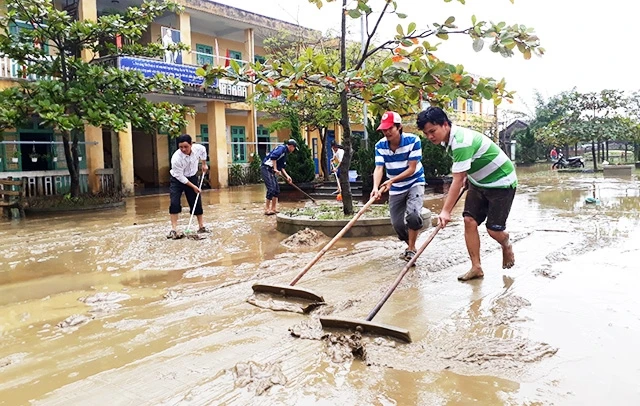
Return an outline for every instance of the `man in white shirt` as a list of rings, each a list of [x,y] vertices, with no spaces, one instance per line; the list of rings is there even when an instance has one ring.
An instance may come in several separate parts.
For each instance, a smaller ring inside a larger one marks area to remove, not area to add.
[[[169,209],[172,229],[167,238],[172,239],[178,239],[184,237],[183,233],[178,233],[177,228],[178,215],[181,213],[181,197],[184,192],[191,211],[196,215],[199,226],[198,233],[205,233],[209,232],[203,224],[203,212],[201,198],[195,203],[197,194],[202,193],[198,186],[198,177],[196,176],[199,162],[202,162],[202,177],[209,170],[206,162],[207,154],[206,148],[202,145],[198,144],[192,144],[192,140],[191,136],[187,134],[182,134],[177,139],[179,149],[175,151],[171,159],[170,202],[170,207]]]
[[[341,186],[340,188],[339,178],[340,172],[339,167],[344,156],[344,150],[341,145],[338,145],[334,140],[331,143],[332,156],[331,161],[331,171],[336,177],[336,181],[338,185],[338,189],[332,194],[336,194],[341,192]]]

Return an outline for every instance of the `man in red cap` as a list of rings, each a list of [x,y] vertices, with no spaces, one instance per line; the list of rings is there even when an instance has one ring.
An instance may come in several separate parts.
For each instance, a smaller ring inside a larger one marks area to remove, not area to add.
[[[380,189],[383,185],[389,189],[389,202],[391,221],[399,239],[407,243],[408,247],[399,258],[409,262],[415,255],[418,232],[423,227],[422,211],[425,180],[423,167],[421,162],[422,150],[420,138],[413,134],[403,132],[400,114],[390,111],[384,113],[381,123],[378,128],[386,136],[375,144],[375,160],[376,166],[374,173],[373,189],[370,196],[378,198],[382,195]],[[385,167],[388,179],[380,186]]]

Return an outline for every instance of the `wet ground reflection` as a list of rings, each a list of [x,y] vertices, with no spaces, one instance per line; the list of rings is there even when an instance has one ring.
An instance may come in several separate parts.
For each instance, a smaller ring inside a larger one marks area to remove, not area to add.
[[[438,235],[375,320],[410,329],[414,342],[408,345],[365,338],[366,361],[345,357],[339,363],[324,341],[291,337],[288,329],[324,314],[363,318],[405,264],[397,258],[403,245],[393,237],[341,240],[299,283],[323,294],[328,303],[307,315],[265,310],[247,303],[253,282],[286,283],[316,254],[318,247],[287,248],[280,243],[288,237],[275,231],[275,218],[262,215],[263,191],[261,185],[204,193],[205,220],[214,231],[203,241],[166,240],[168,196],[147,196],[128,200],[125,208],[104,212],[34,217],[0,224],[0,405],[41,404],[411,404],[637,404],[640,355],[633,349],[640,334],[639,299],[632,287],[640,282],[635,263],[640,253],[640,187],[636,179],[603,178],[601,174],[557,173],[544,166],[518,169],[520,184],[509,224],[516,254],[516,268],[503,272],[499,247],[482,232],[484,280],[461,284],[454,277],[469,267],[458,205],[453,215],[458,218]],[[424,206],[437,213],[442,203],[442,193],[428,194]],[[304,201],[283,202],[283,207],[299,207]],[[185,210],[180,225],[189,221]]]

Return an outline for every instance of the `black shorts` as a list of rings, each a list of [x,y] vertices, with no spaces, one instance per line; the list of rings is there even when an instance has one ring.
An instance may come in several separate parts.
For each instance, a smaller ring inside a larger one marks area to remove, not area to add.
[[[516,188],[481,188],[469,183],[469,187],[465,201],[463,216],[473,218],[480,225],[486,220],[486,225],[487,229],[495,231],[504,231],[506,228],[506,222],[509,215],[513,200],[515,196]]]
[[[174,177],[172,175],[170,182],[170,205],[169,210],[170,214],[177,214],[181,212],[181,198],[183,191],[185,195],[190,208],[190,212],[193,212],[195,202],[197,194],[192,188],[182,183]],[[203,215],[202,202],[201,204],[202,199],[198,199],[195,209],[194,215]],[[194,176],[188,178],[189,181],[195,185],[198,185],[198,177],[194,175]]]

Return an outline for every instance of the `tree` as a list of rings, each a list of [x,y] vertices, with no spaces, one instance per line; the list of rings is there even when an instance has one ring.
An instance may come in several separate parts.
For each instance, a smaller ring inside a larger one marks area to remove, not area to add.
[[[537,159],[538,153],[538,146],[536,142],[535,136],[530,127],[517,131],[516,132],[517,147],[516,154],[517,159],[521,162],[528,164],[534,163]]]
[[[295,183],[304,182],[309,182],[313,180],[315,176],[315,168],[310,149],[301,134],[301,130],[299,120],[297,114],[291,113],[289,117],[292,138],[298,143],[298,151],[292,154],[290,154],[287,160],[287,171]]]
[[[186,125],[185,115],[192,110],[179,105],[168,103],[153,103],[144,98],[145,93],[181,93],[182,81],[160,75],[146,79],[141,72],[130,70],[121,70],[108,64],[121,55],[161,56],[165,50],[160,43],[140,44],[136,43],[154,20],[167,12],[180,12],[181,8],[176,3],[161,1],[146,1],[139,7],[132,7],[122,14],[100,16],[96,21],[88,20],[78,21],[66,11],[56,9],[52,0],[8,0],[6,14],[0,18],[0,53],[22,64],[24,76],[35,74],[39,79],[34,81],[20,80],[16,86],[0,91],[0,127],[18,128],[32,117],[38,117],[44,125],[62,134],[65,157],[71,180],[71,196],[76,197],[80,194],[78,147],[80,136],[86,125],[109,127],[116,131],[124,128],[129,122],[135,127],[147,130],[161,130],[172,135],[178,134]],[[115,37],[120,37],[124,45],[116,48]],[[182,43],[171,48],[175,50],[187,49]]]
[[[467,73],[462,65],[455,65],[444,62],[432,54],[438,47],[425,40],[430,36],[445,40],[454,34],[467,35],[472,39],[474,49],[479,52],[484,46],[486,38],[491,41],[490,50],[506,57],[512,56],[516,48],[528,60],[533,54],[542,55],[544,51],[532,30],[522,25],[508,25],[502,22],[496,24],[479,20],[474,16],[466,28],[457,27],[453,16],[431,26],[420,27],[413,22],[404,27],[398,24],[397,35],[374,44],[382,19],[392,15],[402,19],[408,16],[397,11],[398,1],[385,1],[380,9],[374,11],[368,0],[349,2],[342,0],[339,69],[329,69],[324,55],[310,52],[297,59],[271,60],[263,66],[242,67],[232,64],[238,79],[256,82],[258,91],[267,92],[295,89],[322,88],[332,91],[340,97],[340,123],[343,129],[343,145],[345,152],[341,165],[341,182],[343,194],[343,210],[345,214],[353,214],[353,207],[347,172],[352,156],[349,100],[359,100],[368,103],[372,115],[378,115],[385,110],[395,110],[401,114],[416,113],[424,99],[432,104],[444,106],[454,98],[461,97],[474,100],[491,99],[498,105],[504,98],[511,99],[512,93],[506,90],[505,80],[497,81],[491,78],[475,78]],[[354,62],[350,65],[347,60],[346,18],[362,18],[366,28],[365,43]],[[222,69],[209,67],[201,72],[208,83],[229,73]],[[324,0],[308,0],[319,7],[324,7]],[[251,72],[252,76],[247,75],[247,70]]]

